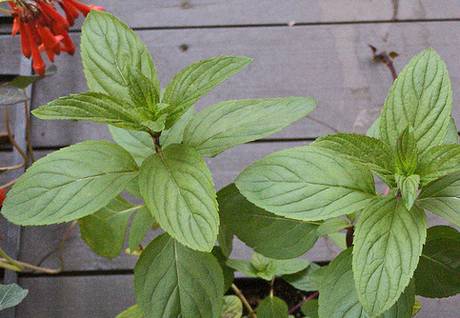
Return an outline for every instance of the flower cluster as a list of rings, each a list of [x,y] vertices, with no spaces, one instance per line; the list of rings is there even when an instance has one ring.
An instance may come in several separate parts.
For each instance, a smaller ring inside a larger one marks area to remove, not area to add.
[[[65,52],[72,55],[75,51],[75,46],[71,38],[68,33],[70,25],[71,27],[80,14],[87,15],[92,9],[101,10],[104,8],[97,6],[87,5],[77,0],[15,0],[9,2],[12,13],[14,19],[12,33],[13,36],[20,32],[22,52],[24,56],[28,58],[32,57],[32,65],[35,72],[40,75],[44,75],[46,66],[41,54],[44,50],[50,61],[54,63],[54,58],[62,52]],[[62,10],[58,10],[59,5]]]

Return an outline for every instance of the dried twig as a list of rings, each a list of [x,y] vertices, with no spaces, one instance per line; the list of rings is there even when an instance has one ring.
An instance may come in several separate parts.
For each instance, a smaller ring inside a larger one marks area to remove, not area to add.
[[[31,163],[35,162],[34,150],[33,149],[31,141],[31,125],[30,108],[30,104],[28,99],[27,98],[24,102],[25,118],[25,123],[26,125],[25,130],[26,144],[29,157],[30,157]]]
[[[8,108],[5,107],[4,111],[5,115],[5,123],[7,131],[9,141],[15,150],[20,154],[24,161],[25,164],[28,160],[28,159],[27,155],[17,143],[14,138],[14,137],[10,124]]]
[[[392,51],[388,53],[386,51],[378,52],[377,48],[372,45],[368,44],[372,52],[373,56],[373,61],[382,63],[386,65],[390,71],[393,79],[394,81],[397,77],[397,74],[393,61],[398,55],[398,53],[394,51]]]

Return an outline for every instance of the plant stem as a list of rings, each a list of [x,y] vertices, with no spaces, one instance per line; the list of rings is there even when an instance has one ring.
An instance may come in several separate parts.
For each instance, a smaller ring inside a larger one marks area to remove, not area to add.
[[[31,163],[35,162],[34,152],[33,149],[31,141],[31,125],[30,110],[30,106],[29,101],[27,98],[24,102],[25,118],[25,122],[26,126],[25,128],[26,142],[28,153],[30,157]]]
[[[52,269],[44,267],[36,266],[35,265],[19,261],[16,261],[16,263],[20,265],[24,268],[29,269],[35,272],[37,272],[49,274],[57,274],[61,272],[61,269]]]
[[[151,135],[155,149],[156,153],[161,154],[162,151],[160,141],[161,132],[156,132],[149,131],[150,136]]]
[[[3,172],[16,170],[21,168],[24,167],[24,163],[19,163],[21,164],[18,164],[10,166],[0,167],[0,172]]]
[[[288,313],[291,314],[295,313],[303,304],[315,298],[319,295],[319,292],[317,291],[308,296],[303,298],[303,300],[291,308]]]
[[[14,263],[16,261],[8,255],[1,247],[0,249],[0,256],[6,260],[6,261],[10,263]]]
[[[397,79],[397,74],[392,58],[385,51],[377,53],[377,49],[373,46],[369,45],[372,51],[374,61],[378,61],[386,65],[390,71],[393,79],[393,81]]]
[[[0,248],[0,256],[2,256],[2,258],[0,258],[0,267],[8,269],[15,271],[22,271],[25,269],[29,269],[35,272],[38,272],[50,274],[56,274],[60,272],[60,270],[58,269],[53,269],[36,266],[31,264],[15,260],[8,255],[4,250]]]
[[[242,302],[245,308],[247,309],[249,318],[257,318],[257,317],[254,311],[244,295],[240,289],[234,284],[231,285],[232,289],[236,296],[238,296]]]
[[[347,228],[346,237],[346,243],[347,247],[349,247],[353,246],[354,227],[355,226],[351,226]]]
[[[270,297],[273,297],[274,295],[274,291],[275,277],[271,280],[270,285]]]
[[[5,112],[5,124],[7,131],[9,140],[14,149],[16,149],[23,159],[24,160],[24,164],[26,164],[28,160],[28,158],[26,154],[20,147],[16,142],[14,138],[12,130],[10,124],[9,117],[9,113],[7,108],[5,106],[4,114]]]

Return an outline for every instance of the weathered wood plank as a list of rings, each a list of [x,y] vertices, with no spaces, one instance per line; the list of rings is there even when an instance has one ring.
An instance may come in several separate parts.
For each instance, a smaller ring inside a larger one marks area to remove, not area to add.
[[[139,0],[135,1],[111,0],[98,0],[93,2],[103,6],[110,12],[114,13],[131,26],[140,28],[153,27],[161,27],[227,25],[286,24],[291,21],[299,23],[319,23],[369,21],[398,19],[403,20],[414,20],[460,18],[460,6],[456,0],[444,0],[441,6],[437,0],[410,0],[400,1],[395,13],[394,1],[364,0],[286,0],[282,1],[276,0],[253,1],[241,0]]]
[[[66,277],[21,278],[19,284],[30,291],[24,302],[17,307],[17,318],[78,318],[87,317],[112,318],[125,309],[135,303],[133,288],[132,275],[113,276]]]
[[[19,38],[13,38],[8,35],[0,35],[0,80],[2,74],[15,74],[15,75],[19,74],[20,68],[21,52],[20,54]]]
[[[53,277],[21,278],[19,283],[25,288],[29,289],[29,294],[22,304],[17,307],[17,318],[77,318],[86,317],[113,318],[121,311],[135,303],[135,299],[133,291],[133,277],[129,275],[109,275],[107,276]],[[424,306],[416,318],[430,318],[434,317],[453,318],[458,318],[458,305],[460,301],[460,296],[443,299],[432,299],[420,298]]]
[[[113,0],[97,0],[86,2],[104,6],[110,12],[119,17],[132,27],[140,28],[165,27],[213,26],[234,25],[287,24],[291,21],[298,23],[322,23],[345,22],[404,20],[449,19],[460,18],[460,6],[456,0],[444,0],[440,6],[437,0],[415,0],[395,1],[400,3],[395,7],[392,1],[370,0],[366,1],[356,0],[287,0],[281,1],[275,0],[253,1],[241,0],[139,0],[135,1]],[[0,23],[0,32],[10,32],[10,26]],[[80,29],[82,19],[79,19],[78,24],[73,28]]]
[[[454,87],[460,87],[460,65],[457,52],[460,43],[459,22],[419,23],[309,26],[295,27],[271,27],[240,29],[218,29],[143,31],[139,32],[156,58],[161,79],[164,85],[179,69],[194,61],[219,54],[234,54],[251,56],[256,60],[244,71],[226,82],[198,103],[199,108],[227,99],[300,95],[311,95],[319,100],[318,109],[311,115],[343,131],[364,132],[377,115],[391,84],[391,76],[385,65],[371,63],[368,42],[382,49],[394,50],[400,53],[395,65],[400,69],[414,54],[427,47],[435,47],[448,64]],[[108,135],[105,127],[88,123],[77,122],[33,120],[33,142],[36,147],[66,145],[90,138],[104,138]],[[67,93],[86,91],[79,58],[63,56],[58,59],[58,74],[37,84],[33,101],[35,107]],[[331,132],[329,128],[317,124],[308,119],[299,122],[275,136],[275,138],[311,138]],[[460,95],[455,94],[454,105],[460,104]],[[460,120],[460,109],[456,108],[453,115]],[[179,48],[185,43],[188,47],[185,52]]]

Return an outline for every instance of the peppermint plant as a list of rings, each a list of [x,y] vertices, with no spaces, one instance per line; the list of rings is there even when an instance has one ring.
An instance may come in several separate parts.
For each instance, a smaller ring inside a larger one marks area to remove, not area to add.
[[[98,254],[112,259],[121,253],[125,243],[125,234],[131,222],[128,243],[130,253],[141,255],[135,269],[135,285],[137,305],[122,313],[121,317],[139,316],[148,317],[219,317],[223,311],[224,293],[232,281],[233,272],[226,267],[225,262],[229,252],[215,247],[223,223],[220,217],[216,189],[204,158],[214,157],[233,146],[269,136],[307,115],[315,108],[316,102],[310,97],[292,97],[225,101],[196,112],[193,107],[200,98],[222,82],[243,69],[251,62],[250,58],[239,56],[220,56],[197,62],[180,71],[162,91],[152,57],[137,35],[118,19],[105,12],[91,11],[82,28],[81,52],[84,71],[89,91],[59,98],[34,110],[33,114],[40,119],[71,120],[84,120],[109,125],[115,143],[101,140],[86,141],[61,149],[35,162],[9,191],[1,212],[12,223],[25,226],[56,224],[78,220],[83,240]],[[153,228],[160,228],[164,232],[143,248],[144,235]]]
[[[238,192],[256,207],[252,211],[264,211],[277,217],[306,224],[320,223],[324,234],[345,228],[348,232],[348,247],[323,270],[316,281],[319,292],[318,312],[319,318],[342,317],[412,317],[416,295],[437,298],[455,295],[460,292],[460,234],[456,229],[446,226],[438,226],[427,229],[426,214],[431,212],[460,227],[460,149],[457,132],[452,116],[452,90],[446,66],[435,50],[427,49],[414,57],[402,71],[391,88],[379,118],[369,131],[369,136],[347,133],[340,133],[319,138],[313,144],[273,153],[252,164],[240,174],[235,183]],[[383,193],[377,193],[375,185],[377,178],[387,186]],[[248,225],[239,225],[239,230]]]

